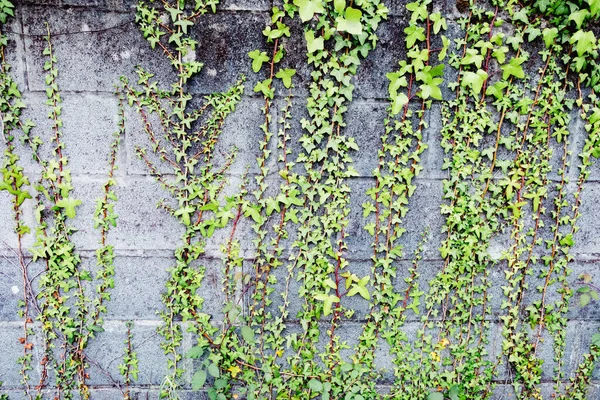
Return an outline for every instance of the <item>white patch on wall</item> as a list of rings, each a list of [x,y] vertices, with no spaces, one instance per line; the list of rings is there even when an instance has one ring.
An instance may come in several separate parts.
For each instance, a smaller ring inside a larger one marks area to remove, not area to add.
[[[187,50],[187,52],[185,56],[183,56],[182,60],[187,63],[190,62],[192,62],[196,60],[196,55],[194,51],[189,47],[185,49]]]
[[[122,59],[129,59],[131,56],[131,54],[129,50],[125,50],[120,53],[121,60]]]
[[[216,69],[212,68],[208,68],[207,70],[207,74],[211,77],[215,77],[217,74],[217,73]]]
[[[19,293],[19,289],[18,286],[14,285],[11,288],[11,292],[15,295]]]
[[[490,240],[489,245],[487,250],[489,255],[492,260],[497,260],[501,259],[504,253],[510,249],[510,240],[507,234],[502,233],[502,234],[495,236]]]
[[[89,26],[85,23],[83,23],[81,27],[81,31],[84,32],[89,32],[91,30]]]
[[[116,62],[120,61],[120,58],[118,54],[117,53],[113,53],[111,57],[112,57],[112,60]]]

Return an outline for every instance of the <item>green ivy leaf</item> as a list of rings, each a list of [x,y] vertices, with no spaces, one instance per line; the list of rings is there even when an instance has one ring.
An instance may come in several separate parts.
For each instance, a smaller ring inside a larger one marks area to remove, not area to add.
[[[428,395],[427,400],[444,400],[444,395],[440,392],[433,392]]]
[[[459,400],[459,392],[460,394],[459,388],[457,385],[453,385],[450,389],[448,395],[449,399],[452,400]]]
[[[424,28],[412,25],[404,29],[404,33],[406,34],[406,40],[407,48],[413,47],[416,41],[424,41],[426,38],[424,32],[425,32]]]
[[[330,295],[323,293],[317,293],[314,297],[315,299],[323,302],[324,306],[323,311],[325,316],[329,315],[332,311],[333,304],[338,302],[340,301],[339,297],[338,297],[334,295]]]
[[[347,32],[354,35],[360,35],[362,32],[362,25],[360,21],[362,17],[362,13],[360,10],[348,7],[345,12],[345,17],[336,17],[337,27],[338,31]]]
[[[266,215],[269,216],[275,211],[280,212],[280,208],[279,203],[276,199],[272,198],[268,198],[267,200],[266,198]]]
[[[407,10],[411,11],[411,22],[414,23],[420,20],[426,20],[428,15],[427,8],[427,3],[425,2],[416,1],[407,4],[406,6]]]
[[[504,90],[508,85],[509,84],[505,81],[501,81],[497,82],[493,85],[487,87],[486,91],[486,95],[492,95],[498,99],[503,98],[504,94]]]
[[[393,115],[397,115],[401,110],[409,101],[408,97],[403,93],[399,93],[393,98],[392,105],[392,113]]]
[[[464,72],[463,77],[461,84],[463,86],[470,86],[476,94],[480,94],[483,84],[488,77],[488,74],[482,70],[478,70],[476,73],[469,71]]]
[[[248,53],[248,56],[253,60],[252,64],[252,68],[255,73],[259,71],[260,71],[261,68],[263,63],[269,61],[269,57],[268,57],[266,52],[260,52],[259,50],[255,50],[253,51]]]
[[[277,72],[276,77],[282,80],[283,84],[286,88],[290,88],[291,86],[292,80],[291,82],[292,77],[296,74],[296,69],[287,68],[285,69],[281,69]]]
[[[483,55],[480,54],[478,50],[472,49],[467,49],[467,51],[465,55],[461,61],[461,65],[465,65],[474,64],[477,68],[481,68],[482,63],[484,59]]]
[[[194,359],[200,358],[204,353],[204,348],[200,346],[194,346],[186,353],[186,357]]]
[[[174,216],[180,216],[184,225],[189,226],[191,222],[191,216],[194,212],[194,208],[191,206],[186,206],[176,210],[174,213]]]
[[[302,21],[303,22],[309,21],[313,18],[314,14],[320,13],[324,13],[325,11],[322,0],[294,0],[294,4],[299,8],[299,14]]]
[[[248,343],[254,343],[255,339],[255,335],[254,331],[251,327],[247,326],[243,326],[241,329],[241,334],[244,340]]]
[[[503,73],[503,79],[507,80],[509,76],[514,76],[520,79],[525,77],[524,71],[520,65],[527,60],[523,57],[515,57],[507,64],[501,66]]]
[[[587,53],[591,53],[594,49],[596,42],[595,34],[591,31],[587,31],[579,30],[571,37],[570,41],[571,45],[576,43],[576,48],[578,56],[581,56]]]
[[[582,294],[580,297],[580,305],[581,307],[585,307],[586,305],[590,303],[591,299],[591,298],[589,294]]]
[[[369,276],[366,276],[358,281],[358,282],[353,284],[347,295],[351,297],[357,294],[357,293],[361,295],[364,299],[368,300],[370,299],[370,295],[366,286],[369,280]]]
[[[446,57],[448,49],[449,49],[450,41],[446,36],[442,35],[441,37],[442,41],[442,47],[439,53],[438,54],[438,61],[441,61]]]
[[[56,202],[54,209],[56,209],[63,208],[67,217],[72,218],[74,218],[76,214],[75,208],[81,204],[82,202],[81,200],[70,198],[64,198]]]
[[[272,99],[274,95],[274,93],[271,87],[272,79],[269,78],[259,82],[258,81],[254,88],[254,92],[260,92],[266,97],[270,99]]]
[[[583,8],[573,13],[569,16],[569,21],[574,21],[578,29],[580,29],[583,24],[584,20],[588,17],[590,13],[587,9]]]
[[[334,10],[338,13],[342,14],[346,6],[346,0],[334,0]]]
[[[574,244],[573,235],[574,234],[570,233],[566,235],[560,240],[560,245],[563,246],[568,247],[572,247]]]
[[[183,32],[186,34],[188,33],[187,30],[189,26],[193,26],[195,24],[191,21],[186,19],[181,19],[173,23],[176,26],[180,26]]]
[[[207,369],[209,374],[214,377],[217,378],[220,376],[220,372],[219,367],[215,364],[213,363],[209,365]]]
[[[433,23],[433,28],[434,34],[438,34],[441,29],[447,30],[447,24],[445,18],[443,18],[440,12],[435,12],[430,15],[430,18]]]
[[[314,33],[314,32],[310,30],[305,32],[305,37],[307,44],[307,48],[309,53],[313,53],[316,51],[325,49],[324,48],[324,39],[321,37],[315,38]]]
[[[600,16],[600,0],[587,0],[589,5],[590,5],[590,12],[592,17]]]
[[[323,384],[318,380],[314,378],[308,382],[308,386],[311,390],[319,393],[322,392],[323,388]]]
[[[207,372],[205,370],[201,369],[197,371],[193,374],[192,381],[192,390],[197,391],[201,389],[204,385],[206,381],[207,376]]]
[[[164,9],[170,13],[171,21],[176,21],[178,15],[183,13],[183,11],[179,9],[167,6],[165,6]]]

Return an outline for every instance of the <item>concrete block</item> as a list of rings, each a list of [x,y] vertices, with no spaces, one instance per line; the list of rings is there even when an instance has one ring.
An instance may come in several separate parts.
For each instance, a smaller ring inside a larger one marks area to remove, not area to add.
[[[10,66],[9,75],[15,82],[21,92],[27,91],[27,84],[25,79],[26,71],[26,65],[24,57],[24,49],[22,35],[22,29],[19,10],[18,7],[15,12],[15,17],[8,20],[3,30],[3,34],[7,34],[8,38],[8,42],[4,51],[6,64]]]
[[[260,170],[256,162],[260,147],[259,142],[264,140],[264,132],[258,127],[266,121],[261,109],[264,105],[264,101],[257,99],[244,97],[237,106],[235,111],[226,118],[222,131],[214,150],[213,164],[217,170],[225,165],[226,160],[237,148],[237,154],[233,163],[227,171],[227,175],[241,176],[247,171],[252,174],[258,174]],[[136,147],[146,149],[146,156],[162,174],[174,174],[175,170],[172,165],[159,159],[152,150],[152,144],[145,131],[141,116],[134,110],[128,108],[126,126],[127,138],[126,151],[129,164],[127,170],[129,174],[150,174],[149,169],[145,162],[136,155]],[[155,136],[167,151],[169,159],[176,160],[172,153],[173,146],[164,138],[165,134],[160,122],[154,115],[149,115],[148,119]],[[272,166],[275,161],[275,156],[271,156],[266,166]],[[189,151],[190,155],[199,150],[199,145]],[[276,114],[273,114],[273,129],[274,129]],[[276,147],[276,136],[271,144]]]
[[[600,251],[600,237],[597,233],[600,229],[600,221],[596,216],[596,208],[600,198],[600,185],[595,182],[588,182],[584,188],[580,197],[581,203],[579,210],[581,216],[578,222],[580,229],[574,236],[575,243],[571,251],[575,255],[583,254],[590,255],[597,255]]]
[[[0,321],[23,321],[23,318],[19,317],[19,311],[21,311],[18,303],[24,299],[23,272],[23,268],[16,255],[11,251],[8,256],[0,255]],[[41,274],[45,267],[41,261],[33,262],[26,252],[26,258],[22,259],[27,271],[28,276],[32,283],[32,289],[36,294],[38,290],[38,281],[35,279]],[[30,317],[34,318],[36,315],[34,306],[30,305],[29,310]]]
[[[346,117],[346,122],[347,126],[344,130],[346,136],[354,138],[359,148],[359,152],[352,152],[353,164],[360,176],[368,177],[373,175],[373,171],[378,167],[378,156],[377,152],[381,149],[381,137],[385,132],[384,121],[387,115],[387,102],[364,102],[355,101],[349,105]]]
[[[424,246],[423,257],[427,259],[436,259],[440,258],[438,249],[443,239],[442,228],[444,221],[439,211],[442,194],[442,186],[440,181],[415,181],[417,188],[413,196],[409,201],[409,209],[403,221],[403,227],[407,230],[399,241],[403,246],[405,255],[411,255],[417,246],[425,229],[429,229],[430,234],[428,242]],[[372,256],[371,244],[373,239],[368,232],[363,229],[368,222],[362,215],[363,210],[362,204],[371,198],[366,195],[367,190],[374,184],[374,180],[356,179],[350,182],[351,191],[350,195],[351,201],[351,210],[347,232],[349,234],[348,243],[350,258],[366,259]]]
[[[19,338],[23,337],[23,327],[22,322],[3,322],[0,326],[0,344],[3,351],[3,359],[0,365],[0,381],[4,382],[1,389],[20,388],[21,384],[20,366],[17,362],[19,358],[23,356],[23,345],[19,343]],[[31,372],[32,381],[36,383],[40,376],[36,374],[36,369]],[[34,343],[34,348],[37,346]]]
[[[201,18],[199,23],[194,26],[194,34],[200,39],[196,52],[196,59],[204,63],[204,67],[201,73],[191,81],[189,88],[191,92],[205,94],[227,90],[232,85],[244,74],[247,78],[246,93],[251,94],[256,82],[267,78],[262,74],[255,74],[251,69],[251,60],[247,54],[255,49],[266,50],[266,41],[261,32],[270,21],[268,13],[222,13],[220,14],[206,14]],[[243,38],[243,40],[229,40],[232,38]]]
[[[64,147],[63,154],[68,160],[68,167],[73,175],[107,175],[111,143],[114,139],[113,134],[118,130],[117,97],[108,94],[72,93],[63,94],[62,115],[63,127],[61,131]],[[28,93],[25,100],[28,107],[25,111],[24,116],[31,119],[37,126],[31,130],[31,136],[40,136],[44,144],[40,147],[39,155],[44,161],[54,157],[52,154],[55,147],[55,134],[52,127],[54,122],[46,117],[51,108],[45,104],[46,100],[45,94],[39,93]],[[41,169],[38,163],[32,159],[30,149],[23,149],[22,159],[28,173],[40,173]],[[123,149],[116,165],[123,164]]]
[[[243,98],[238,104],[234,113],[230,114],[223,126],[223,130],[215,149],[214,165],[218,167],[225,164],[226,158],[237,148],[237,154],[234,162],[228,170],[228,174],[239,176],[243,175],[247,171],[251,174],[260,174],[260,169],[256,161],[257,156],[260,154],[260,147],[259,142],[264,141],[264,134],[259,126],[265,123],[265,118],[261,110],[264,105],[264,100]],[[266,165],[273,169],[276,159],[275,155],[272,155]],[[271,131],[276,133],[274,127],[276,120],[274,114],[271,126]],[[270,140],[276,144],[276,135]],[[252,89],[247,85],[245,90],[248,92]]]
[[[217,13],[219,10],[226,11],[270,11],[271,1],[267,0],[221,0],[217,8]]]
[[[386,76],[387,73],[396,70],[398,66],[398,62],[406,58],[405,40],[398,38],[404,38],[404,30],[408,25],[408,19],[404,18],[391,18],[387,21],[383,21],[380,25],[376,33],[379,39],[376,46],[361,63],[353,80],[355,87],[355,96],[363,99],[367,98],[388,99],[389,95],[388,90],[389,81]]]
[[[23,289],[21,268],[16,257],[4,258],[4,257],[0,259],[0,319],[3,321],[20,320],[17,314],[18,308],[18,301],[23,299]]]
[[[0,191],[0,250],[5,249],[18,249],[19,245],[18,240],[18,236],[15,231],[16,223],[14,218],[13,201],[14,196],[5,191]],[[21,206],[22,213],[21,220],[24,224],[31,228],[32,232],[23,236],[22,242],[22,248],[26,249],[34,243],[34,229],[33,202],[31,199],[26,199]],[[32,194],[33,190],[27,190]]]
[[[167,271],[174,263],[174,259],[167,257],[150,257],[116,256],[115,261],[115,287],[110,290],[112,300],[106,304],[108,311],[107,318],[125,320],[159,320],[158,312],[165,309],[161,298],[169,275]],[[90,264],[95,265],[97,259],[89,259]],[[92,270],[96,271],[98,267],[94,266]]]
[[[182,229],[179,223],[164,210],[156,208],[157,202],[169,195],[158,184],[149,178],[133,179],[119,180],[115,190],[118,199],[115,205],[115,211],[118,216],[116,228],[112,228],[108,236],[108,243],[113,244],[116,249],[141,250],[175,249],[179,244]],[[96,200],[102,196],[105,179],[73,178],[73,197],[82,200],[82,204],[77,208],[77,217],[72,222],[74,227],[78,230],[73,236],[73,240],[79,250],[93,250],[99,248],[100,234],[94,227],[93,218],[96,205]]]
[[[115,190],[119,199],[115,207],[115,212],[120,216],[117,222],[117,228],[109,233],[109,243],[116,243],[116,247],[122,249],[175,249],[179,244],[182,228],[178,222],[164,210],[156,209],[156,203],[163,198],[163,191],[158,184],[148,179],[130,179],[125,181]]]
[[[421,173],[421,177],[425,179],[443,179],[448,177],[449,175],[447,170],[442,170],[444,159],[447,155],[441,146],[441,141],[442,139],[440,131],[443,125],[441,110],[441,105],[438,103],[433,103],[430,111],[428,112],[429,116],[429,123],[428,128],[424,130],[424,139],[429,147],[425,150],[425,154],[421,158],[424,169]]]
[[[38,91],[45,90],[43,65],[46,57],[42,53],[45,43],[46,30],[43,24],[39,24],[40,19],[48,21],[53,37],[53,48],[58,61],[59,76],[58,83],[60,89],[68,91],[102,91],[113,92],[121,76],[129,77],[132,82],[138,82],[133,68],[138,64],[156,74],[156,78],[167,87],[174,77],[171,66],[158,49],[152,50],[149,44],[142,36],[131,15],[86,8],[70,8],[64,9],[23,6],[22,11],[25,33],[29,35],[25,39],[25,47],[27,60],[29,89]]]
[[[105,331],[98,333],[96,337],[90,340],[86,353],[95,363],[91,363],[89,384],[94,385],[109,386],[113,385],[107,373],[115,380],[122,381],[117,367],[121,363],[126,345],[124,342],[127,337],[127,329],[124,322],[107,320],[104,325]],[[132,345],[137,354],[139,362],[139,375],[135,385],[159,385],[162,381],[166,371],[166,359],[160,346],[162,339],[156,332],[157,322],[135,322],[132,330],[133,338]]]

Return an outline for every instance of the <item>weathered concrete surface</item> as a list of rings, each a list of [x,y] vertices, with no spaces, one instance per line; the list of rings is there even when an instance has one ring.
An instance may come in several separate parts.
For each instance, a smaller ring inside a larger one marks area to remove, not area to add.
[[[16,19],[8,27],[12,36],[6,55],[29,108],[24,113],[37,124],[36,130],[46,139],[50,123],[46,116],[43,56],[45,24],[48,20],[60,71],[58,82],[63,94],[63,136],[73,178],[74,196],[83,201],[72,224],[78,229],[72,238],[82,255],[82,266],[95,272],[94,250],[99,247],[99,235],[92,222],[96,199],[101,196],[113,132],[117,129],[117,100],[112,94],[122,75],[136,83],[135,65],[140,65],[154,73],[161,86],[167,88],[174,78],[172,68],[159,52],[151,49],[133,22],[135,0],[19,0]],[[183,229],[166,211],[156,208],[157,202],[169,196],[134,152],[137,146],[144,148],[150,145],[136,111],[127,108],[125,133],[117,163],[118,226],[109,233],[108,241],[115,246],[115,282],[103,332],[90,342],[92,399],[112,399],[122,397],[105,372],[117,378],[127,332],[125,321],[134,320],[134,343],[140,362],[140,377],[132,393],[140,399],[157,398],[167,364],[156,331],[163,306],[161,297]],[[263,100],[252,91],[256,82],[266,78],[266,72],[252,73],[248,51],[267,49],[261,32],[269,20],[269,10],[278,0],[224,0],[217,15],[206,15],[193,33],[201,40],[195,57],[206,64],[199,76],[190,81],[189,90],[199,96],[228,89],[242,75],[246,75],[245,94],[235,112],[227,119],[214,163],[220,165],[235,146],[239,154],[227,174],[227,185],[222,196],[235,194],[246,170],[251,182],[259,170],[256,159],[263,134],[259,127],[264,121]],[[348,269],[360,276],[370,274],[371,236],[363,229],[369,220],[363,217],[362,204],[369,199],[365,192],[374,185],[373,171],[376,167],[387,104],[387,73],[395,69],[399,60],[406,58],[403,38],[408,16],[405,0],[389,0],[390,18],[380,26],[378,47],[365,59],[354,79],[354,99],[346,113],[346,135],[354,138],[361,150],[352,155],[359,177],[347,181],[351,188],[347,260],[351,260]],[[418,185],[403,223],[407,230],[400,242],[405,249],[394,284],[398,292],[406,289],[405,277],[411,265],[411,257],[426,227],[430,232],[419,267],[419,289],[428,293],[429,283],[444,267],[439,251],[445,221],[439,211],[442,203],[443,181],[449,175],[442,167],[445,155],[441,147],[441,105],[436,102],[424,118],[429,125],[422,137],[429,147],[421,156],[424,169],[414,183]],[[22,354],[22,320],[17,314],[23,289],[20,265],[12,249],[17,247],[17,238],[12,229],[12,206],[6,192],[0,192],[0,344],[5,356],[0,364],[0,380],[13,400],[22,398],[17,360]],[[579,275],[590,274],[594,283],[600,282],[600,223],[597,214],[600,192],[600,171],[595,164],[581,198],[581,215],[572,253],[576,258],[569,281],[573,288],[580,287]],[[296,70],[289,148],[292,162],[300,153],[300,118],[308,118],[305,108],[311,69],[306,63],[302,28],[296,20],[291,26],[292,37],[286,43],[287,54],[281,65]],[[563,367],[567,377],[575,370],[600,324],[599,302],[593,300],[586,308],[575,307],[577,295],[572,298],[567,333],[569,338]],[[224,294],[218,289],[224,274],[220,245],[230,237],[230,228],[219,231],[207,241],[206,253],[198,264],[206,267],[206,277],[201,291],[205,301],[204,309],[217,323],[223,319]],[[493,361],[501,349],[501,324],[505,260],[490,268],[490,331],[488,350]],[[357,342],[369,304],[358,296],[344,299],[344,304],[356,313],[338,329],[340,336],[351,345]],[[575,112],[570,117],[569,193],[573,193],[578,171],[578,155],[585,138],[582,121]],[[251,222],[243,218],[237,229],[245,272],[252,272],[255,252]],[[455,0],[436,1],[433,6],[449,18],[447,36],[451,39],[463,37],[456,20],[460,17]],[[377,365],[385,370],[381,388],[384,393],[393,380],[392,357],[383,341],[377,351]],[[553,343],[550,339],[540,344],[539,353],[545,360],[544,379],[552,379]],[[495,260],[510,244],[509,232],[498,232],[488,250]],[[283,267],[273,272],[279,278],[270,308],[275,311],[281,302],[287,271]],[[24,167],[33,180],[39,177],[40,168],[23,148],[17,148]],[[268,195],[276,195],[281,180],[273,157],[269,162]],[[188,360],[181,399],[204,399],[206,393],[189,391],[191,364]],[[284,92],[278,82],[274,85],[280,91],[273,104],[272,132],[277,132]],[[303,303],[296,295],[298,284],[294,279],[290,284],[290,318],[294,320]],[[409,314],[405,330],[412,339],[420,325],[420,315]],[[542,280],[534,275],[524,302],[531,302],[540,298],[534,287]],[[600,371],[595,371],[589,399],[600,398]],[[514,394],[512,387],[502,383],[496,389],[494,398],[503,399]],[[24,202],[24,221],[34,226],[33,201]],[[160,171],[173,180],[172,169],[147,152]],[[511,372],[502,367],[497,373],[497,380],[511,380]],[[551,163],[559,165],[561,147],[553,142],[556,149]],[[287,249],[297,236],[293,229],[282,245]],[[446,81],[455,80],[457,71],[445,70]],[[455,94],[444,85],[443,99],[452,99]],[[185,334],[184,351],[193,345],[193,338]],[[32,234],[22,242],[26,249],[33,245]],[[47,141],[40,152],[49,156],[51,147]],[[552,390],[552,383],[543,384],[546,398]],[[32,274],[41,273],[43,266],[34,264]],[[551,291],[548,302],[557,300],[559,295]],[[158,120],[150,119],[161,137]],[[302,166],[296,164],[294,171],[304,173]],[[35,353],[39,360],[38,342],[34,342]],[[288,332],[299,328],[291,322]]]

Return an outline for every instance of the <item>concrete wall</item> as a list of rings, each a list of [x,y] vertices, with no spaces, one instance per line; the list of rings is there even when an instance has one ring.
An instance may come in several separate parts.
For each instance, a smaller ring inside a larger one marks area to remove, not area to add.
[[[134,0],[17,0],[16,18],[11,24],[9,58],[13,65],[13,74],[23,91],[28,115],[36,122],[41,132],[47,132],[42,51],[46,20],[50,25],[60,73],[58,81],[64,100],[64,135],[77,198],[83,199],[75,224],[79,230],[73,238],[86,264],[92,265],[99,238],[92,224],[91,217],[105,177],[110,142],[117,123],[117,102],[112,89],[122,75],[134,78],[134,66],[140,64],[159,72],[159,78],[170,78],[170,67],[157,51],[152,51],[134,23]],[[134,343],[139,355],[140,374],[136,389],[141,398],[156,396],[166,365],[155,329],[161,322],[156,312],[161,308],[160,295],[181,233],[179,224],[155,207],[163,192],[134,153],[134,145],[146,143],[135,111],[128,111],[126,134],[118,160],[118,227],[110,233],[109,240],[116,248],[116,284],[106,319],[106,331],[90,344],[89,356],[117,377],[126,332],[125,321],[135,320]],[[223,0],[218,14],[205,16],[196,28],[200,41],[197,58],[205,63],[205,68],[189,89],[198,96],[227,88],[243,73],[248,77],[245,94],[235,113],[227,121],[219,149],[226,154],[234,144],[240,149],[240,155],[230,172],[230,182],[234,188],[247,164],[255,174],[254,161],[259,149],[262,100],[250,90],[262,76],[252,73],[247,52],[256,49],[266,49],[261,32],[269,19],[272,0]],[[380,44],[362,64],[355,79],[355,98],[349,108],[347,134],[355,138],[362,151],[354,156],[359,177],[350,181],[352,189],[348,256],[354,269],[367,271],[371,252],[369,235],[364,231],[361,205],[366,199],[365,191],[373,182],[371,172],[377,164],[376,153],[385,115],[387,83],[385,76],[404,55],[402,31],[407,23],[403,0],[387,0],[392,15],[379,29]],[[425,139],[430,146],[423,156],[424,171],[417,180],[418,188],[407,215],[406,254],[411,254],[423,229],[428,226],[433,234],[425,249],[423,282],[434,276],[442,263],[438,250],[444,221],[438,210],[442,201],[442,180],[446,174],[441,168],[443,154],[440,145],[441,106],[436,102],[426,117],[429,123]],[[17,302],[22,297],[19,273],[11,248],[16,244],[12,231],[10,203],[5,192],[0,192],[0,348],[3,354],[0,364],[0,381],[5,381],[2,390],[20,399],[17,359],[23,351],[17,339],[22,333],[22,322],[17,315]],[[576,236],[572,280],[582,272],[591,273],[595,282],[600,282],[600,220],[597,215],[600,201],[600,172],[595,164],[583,194],[581,228]],[[574,306],[570,312],[566,370],[570,375],[587,351],[591,335],[600,325],[598,302],[593,302],[583,309]],[[304,62],[302,37],[290,41],[288,62],[299,69],[295,119],[301,114],[310,72]],[[95,399],[118,399],[119,393],[107,378],[93,367],[90,382]],[[585,135],[582,123],[574,113],[571,168],[567,174],[574,179],[577,175],[577,154]],[[207,279],[218,280],[220,273],[218,242],[221,234],[209,243]],[[449,33],[461,31],[454,20],[458,15],[452,0],[434,2],[449,18]],[[346,322],[341,330],[351,344],[361,331],[359,319]],[[220,292],[206,290],[207,311],[217,311],[223,306]],[[600,398],[600,371],[595,371],[595,378],[590,398]],[[500,327],[497,323],[491,346],[497,352],[501,342]],[[551,379],[552,348],[543,349],[548,362],[546,378]],[[251,241],[242,239],[242,247],[247,258],[251,253]],[[26,202],[25,219],[33,221],[32,204]],[[498,399],[511,390],[508,386],[500,385],[496,393]],[[39,174],[33,162],[25,161],[27,173]],[[491,275],[500,280],[503,275],[500,265]],[[384,354],[380,355],[380,366],[391,367]],[[408,321],[407,331],[416,326],[416,321]],[[242,224],[240,232],[249,232],[248,224]],[[297,124],[293,136],[298,139],[300,133]],[[499,239],[494,245],[500,248],[505,244]]]

